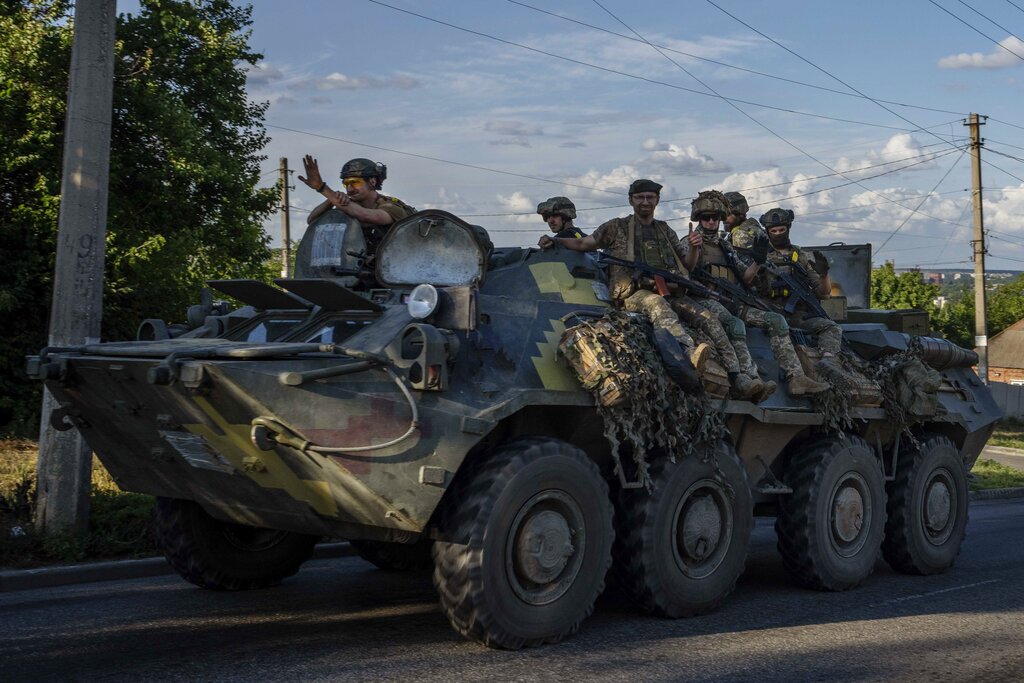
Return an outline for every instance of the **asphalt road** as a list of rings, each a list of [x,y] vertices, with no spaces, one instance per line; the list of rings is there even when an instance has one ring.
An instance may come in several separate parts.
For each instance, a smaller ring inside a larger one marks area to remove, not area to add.
[[[1024,470],[1024,451],[1017,449],[1001,447],[987,446],[983,450],[979,457],[991,459],[1008,466],[1020,470]]]
[[[640,615],[622,596],[605,594],[579,634],[559,645],[518,652],[492,651],[458,637],[440,612],[429,577],[389,574],[354,558],[313,561],[279,588],[245,593],[220,593],[197,589],[173,576],[0,594],[0,681],[138,680],[157,681],[395,680],[408,681],[494,680],[709,681],[1024,680],[1024,524],[1024,499],[972,503],[968,538],[955,568],[942,576],[914,577],[896,574],[881,562],[865,586],[846,593],[817,593],[792,586],[782,570],[769,520],[759,520],[747,569],[736,593],[719,612],[704,617],[674,621]]]

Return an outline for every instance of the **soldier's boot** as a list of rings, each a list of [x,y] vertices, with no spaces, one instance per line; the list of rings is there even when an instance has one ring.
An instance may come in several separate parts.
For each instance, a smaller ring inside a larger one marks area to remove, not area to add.
[[[754,378],[742,373],[729,373],[730,384],[732,388],[731,393],[733,398],[758,402],[763,393],[765,388],[764,383],[758,378]]]
[[[750,400],[755,403],[759,403],[767,399],[776,391],[777,385],[774,381],[761,379],[759,373],[756,363],[754,362],[747,345],[745,336],[732,340],[732,344],[737,356],[741,371],[745,375],[753,379],[760,385],[760,389]]]
[[[788,334],[769,337],[771,347],[776,359],[786,378],[790,395],[799,396],[810,394],[820,393],[829,389],[830,385],[816,381],[806,376],[804,372]]]
[[[690,357],[691,363],[695,369],[698,375],[703,375],[707,365],[708,360],[711,358],[712,348],[710,344],[702,342],[691,351]]]

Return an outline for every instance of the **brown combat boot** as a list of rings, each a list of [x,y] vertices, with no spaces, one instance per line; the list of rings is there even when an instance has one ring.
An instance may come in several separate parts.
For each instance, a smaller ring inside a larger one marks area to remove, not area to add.
[[[690,355],[690,360],[698,375],[703,375],[708,361],[711,357],[712,349],[711,345],[707,343],[700,343],[693,350]]]
[[[777,382],[770,380],[761,380],[764,387],[760,395],[756,396],[753,400],[754,403],[758,403],[762,402],[774,394],[777,388]]]
[[[765,383],[758,378],[754,378],[742,373],[738,373],[732,381],[732,389],[731,393],[733,398],[751,401],[757,403],[767,397],[764,396],[765,388]]]
[[[829,384],[816,381],[801,373],[791,376],[788,380],[789,393],[793,396],[798,396],[821,393],[831,388]]]

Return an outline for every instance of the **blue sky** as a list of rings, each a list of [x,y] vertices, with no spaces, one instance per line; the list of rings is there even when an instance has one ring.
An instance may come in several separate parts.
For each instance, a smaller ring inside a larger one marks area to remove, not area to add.
[[[386,0],[398,10],[367,0],[264,1],[255,5],[252,46],[266,56],[247,86],[253,100],[269,101],[266,183],[283,155],[298,169],[304,152],[316,155],[329,179],[349,157],[366,156],[389,165],[384,191],[420,208],[440,207],[488,227],[497,245],[533,245],[546,228],[533,212],[538,202],[552,195],[569,195],[581,211],[577,224],[588,230],[613,216],[627,214],[625,187],[636,177],[652,177],[665,185],[657,214],[685,233],[690,199],[703,189],[746,190],[755,217],[775,204],[795,210],[794,241],[804,244],[873,242],[876,264],[891,258],[898,266],[969,267],[971,228],[969,156],[961,153],[967,131],[960,121],[970,111],[986,115],[983,175],[991,268],[1024,269],[1024,41],[1024,0],[934,0],[840,2],[713,0],[634,3],[617,0],[460,0]],[[319,197],[295,181],[293,236]],[[276,216],[266,227],[277,237],[281,221]],[[882,106],[853,92],[890,102]],[[736,109],[711,92],[734,100]],[[940,6],[991,38],[958,21]]]

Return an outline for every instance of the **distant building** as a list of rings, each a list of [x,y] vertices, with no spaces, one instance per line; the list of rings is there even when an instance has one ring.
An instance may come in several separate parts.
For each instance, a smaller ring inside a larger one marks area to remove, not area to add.
[[[943,280],[943,273],[936,273],[924,273],[923,278],[924,282],[928,284],[933,284],[937,285],[942,284]]]
[[[1002,382],[1009,384],[1024,384],[1024,318],[990,338],[988,346],[988,355],[989,377],[991,381]]]

